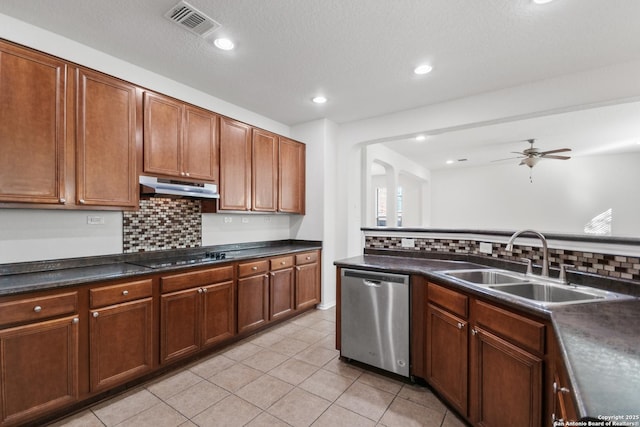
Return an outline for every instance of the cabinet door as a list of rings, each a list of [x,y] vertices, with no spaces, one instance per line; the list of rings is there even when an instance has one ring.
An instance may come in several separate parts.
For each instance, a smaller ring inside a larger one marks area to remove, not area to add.
[[[173,176],[181,177],[181,158],[182,136],[183,104],[170,98],[148,92],[144,93],[144,172]]]
[[[19,424],[26,420],[75,402],[78,396],[78,318],[73,316],[60,319],[42,322],[0,331],[0,411],[0,422],[8,424]]]
[[[304,214],[305,210],[305,154],[306,148],[304,144],[281,137],[279,143],[279,195],[278,210],[282,212]]]
[[[466,321],[430,304],[427,306],[426,355],[426,376],[431,385],[436,389],[454,406],[464,415],[467,416],[467,403],[468,377],[467,373],[468,359],[467,351],[468,339],[468,325]]]
[[[202,342],[203,346],[213,345],[223,341],[234,336],[235,332],[235,308],[234,285],[232,281],[230,281],[203,287],[203,310],[202,333]]]
[[[186,177],[201,179],[217,183],[219,171],[218,146],[218,118],[215,114],[202,110],[191,107],[187,107],[185,111],[185,125],[184,142],[182,150],[182,171]]]
[[[278,188],[277,184],[278,172],[278,139],[277,135],[258,129],[253,129],[252,138],[252,209],[256,211],[275,212],[277,208],[277,194]]]
[[[76,76],[77,92],[77,179],[77,202],[82,205],[135,207],[138,203],[138,180],[136,166],[136,114],[138,102],[135,87],[116,79],[91,71],[79,69]]]
[[[25,49],[0,42],[0,201],[15,202],[64,204],[65,200],[64,164],[65,156],[65,130],[66,64],[60,60]]]
[[[542,360],[528,352],[476,326],[472,331],[470,366],[471,384],[470,412],[473,424],[490,427],[496,426],[515,425],[533,427],[541,427]]]
[[[238,210],[242,211],[250,209],[251,201],[251,129],[248,125],[223,117],[220,121],[220,193],[219,210]]]
[[[294,277],[293,268],[287,268],[281,270],[270,272],[270,305],[271,319],[277,319],[281,317],[285,317],[293,313],[295,307],[294,294]]]
[[[161,363],[170,361],[192,353],[198,350],[200,346],[200,326],[201,318],[199,301],[200,299],[200,294],[197,289],[188,289],[188,290],[167,294],[161,296],[161,341],[160,345],[161,355]]]
[[[91,391],[97,391],[107,389],[148,372],[152,367],[152,357],[153,307],[152,298],[143,299],[90,311],[90,379]]]
[[[320,303],[319,267],[318,263],[313,263],[299,266],[296,266],[295,281],[296,310],[302,310]]]
[[[238,279],[237,288],[238,304],[237,302],[238,312],[238,334],[255,329],[265,324],[269,321],[269,275],[258,275],[245,278]]]

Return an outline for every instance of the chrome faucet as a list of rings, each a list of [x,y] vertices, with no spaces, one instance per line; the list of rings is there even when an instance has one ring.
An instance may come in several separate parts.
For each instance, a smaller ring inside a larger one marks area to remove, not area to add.
[[[543,251],[542,273],[540,274],[544,277],[549,277],[549,263],[548,248],[547,241],[544,235],[536,231],[527,229],[515,232],[510,238],[507,244],[506,249],[508,251],[512,251],[513,247],[513,243],[517,237],[521,235],[526,233],[533,234],[538,237],[539,237],[542,243]]]

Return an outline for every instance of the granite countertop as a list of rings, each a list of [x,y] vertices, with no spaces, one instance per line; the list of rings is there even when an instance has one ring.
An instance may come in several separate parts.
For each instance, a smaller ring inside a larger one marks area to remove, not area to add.
[[[569,375],[570,385],[576,399],[578,416],[582,418],[594,418],[610,416],[640,416],[640,299],[564,305],[544,308],[533,304],[527,304],[518,299],[500,295],[477,286],[470,286],[438,274],[437,271],[488,267],[477,262],[444,260],[393,256],[363,255],[346,259],[335,261],[336,266],[409,274],[421,274],[431,279],[446,280],[452,287],[544,317],[550,318],[559,341],[560,349]],[[640,425],[640,419],[621,419],[635,424],[630,425]]]
[[[108,280],[120,279],[136,276],[176,271],[191,268],[221,265],[243,260],[274,256],[323,248],[320,242],[298,241],[281,241],[246,244],[225,245],[153,252],[80,258],[64,260],[41,261],[28,263],[0,264],[0,297],[30,292],[47,290]],[[152,268],[142,264],[183,257],[197,256],[214,251],[226,252],[228,259],[212,259],[194,264],[169,265]]]

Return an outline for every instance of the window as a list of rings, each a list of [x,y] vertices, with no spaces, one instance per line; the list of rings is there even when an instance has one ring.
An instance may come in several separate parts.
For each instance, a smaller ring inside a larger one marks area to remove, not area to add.
[[[376,226],[387,226],[387,193],[386,188],[376,188],[375,194],[376,218]],[[402,226],[402,188],[398,186],[397,195],[397,226]]]

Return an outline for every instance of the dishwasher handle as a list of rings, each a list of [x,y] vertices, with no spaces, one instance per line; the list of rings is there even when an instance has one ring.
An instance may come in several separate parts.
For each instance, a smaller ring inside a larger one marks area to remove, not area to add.
[[[363,280],[363,284],[370,287],[376,287],[376,288],[381,286],[381,282],[380,281],[376,281],[365,279],[361,279]]]
[[[370,271],[347,269],[342,269],[342,276],[360,279],[380,285],[382,283],[394,283],[408,285],[409,281],[409,277],[407,275],[388,273]]]

